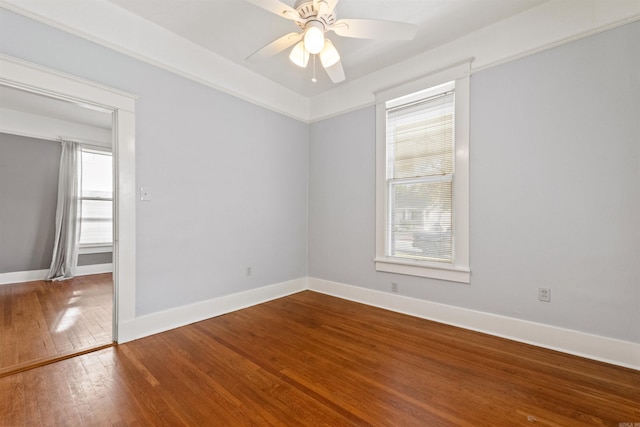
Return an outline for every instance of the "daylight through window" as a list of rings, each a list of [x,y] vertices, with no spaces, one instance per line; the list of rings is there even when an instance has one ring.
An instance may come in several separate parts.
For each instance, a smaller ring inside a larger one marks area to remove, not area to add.
[[[453,261],[454,246],[452,241],[453,221],[454,133],[454,118],[455,83],[451,82],[433,89],[438,93],[419,99],[413,99],[399,105],[398,101],[387,103],[387,177],[388,193],[387,216],[388,223],[387,256],[449,263]]]
[[[113,192],[112,155],[108,152],[86,149],[82,149],[81,194],[81,221],[80,246],[94,246],[111,245],[113,238]]]
[[[470,283],[469,248],[469,132],[470,60],[376,93],[376,254],[374,262],[377,271],[438,279],[466,283]]]

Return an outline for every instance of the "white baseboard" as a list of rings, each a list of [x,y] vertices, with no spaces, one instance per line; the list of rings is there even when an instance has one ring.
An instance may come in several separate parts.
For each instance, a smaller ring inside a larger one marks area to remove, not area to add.
[[[216,298],[139,317],[131,321],[118,323],[118,342],[122,343],[190,324],[299,292],[306,289],[369,305],[513,340],[633,369],[640,370],[640,344],[543,324],[423,300],[310,277],[304,277]],[[30,271],[0,274],[0,284],[15,283],[43,279],[49,270]],[[78,275],[96,274],[111,271],[112,264],[79,267]]]
[[[26,282],[33,281],[42,280],[46,277],[49,270],[34,270],[30,271],[22,271],[16,272],[0,273],[0,285]]]
[[[10,284],[41,280],[45,279],[49,271],[48,269],[44,270],[38,270],[24,271],[4,273],[0,273],[0,285]],[[112,262],[107,264],[100,264],[80,266],[77,267],[76,275],[80,276],[113,272],[113,266]]]
[[[96,274],[109,273],[113,272],[113,263],[106,263],[104,264],[96,264],[90,265],[78,266],[76,272],[76,276],[80,276]]]
[[[128,322],[118,324],[118,343],[122,343],[169,330],[245,308],[305,290],[308,286],[306,277],[224,296],[139,317]]]
[[[640,344],[581,332],[533,322],[427,301],[310,277],[308,281],[308,289],[314,291],[361,303],[464,328],[587,358],[630,368],[640,370]]]

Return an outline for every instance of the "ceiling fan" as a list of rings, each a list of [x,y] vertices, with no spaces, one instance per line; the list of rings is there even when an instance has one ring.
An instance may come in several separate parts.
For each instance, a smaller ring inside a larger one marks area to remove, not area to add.
[[[290,60],[295,64],[303,68],[307,66],[310,56],[317,55],[323,67],[332,81],[338,83],[346,79],[340,56],[332,42],[325,36],[327,32],[332,31],[339,36],[368,39],[411,40],[415,36],[416,27],[412,24],[390,21],[363,19],[336,19],[335,7],[339,0],[297,0],[293,7],[278,0],[247,0],[248,2],[296,23],[301,31],[288,33],[263,47],[245,59],[253,62],[274,56],[290,47],[294,46],[289,55]],[[315,73],[315,56],[314,57],[314,74],[312,81],[316,82]]]

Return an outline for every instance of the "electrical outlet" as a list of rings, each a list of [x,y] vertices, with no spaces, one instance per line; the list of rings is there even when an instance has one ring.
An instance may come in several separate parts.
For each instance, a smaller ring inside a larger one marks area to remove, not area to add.
[[[399,292],[398,283],[394,282],[391,283],[391,288],[392,292],[397,293]]]
[[[538,291],[538,299],[541,301],[550,302],[550,288],[539,288]]]
[[[252,269],[251,267],[247,267],[246,270],[246,275],[247,277],[252,276]]]

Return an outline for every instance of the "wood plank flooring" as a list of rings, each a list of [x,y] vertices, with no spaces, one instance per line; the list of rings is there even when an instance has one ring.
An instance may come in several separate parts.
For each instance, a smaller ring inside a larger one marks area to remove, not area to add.
[[[535,425],[554,426],[607,425],[619,427],[620,423],[640,422],[640,372],[382,310],[316,293],[307,291],[153,336],[9,376],[0,379],[0,425],[39,426],[269,426],[321,425],[336,426],[500,426]]]
[[[37,281],[0,286],[0,375],[29,366],[108,344],[112,342],[112,322],[113,286],[111,273],[95,275],[83,276],[60,282]]]

